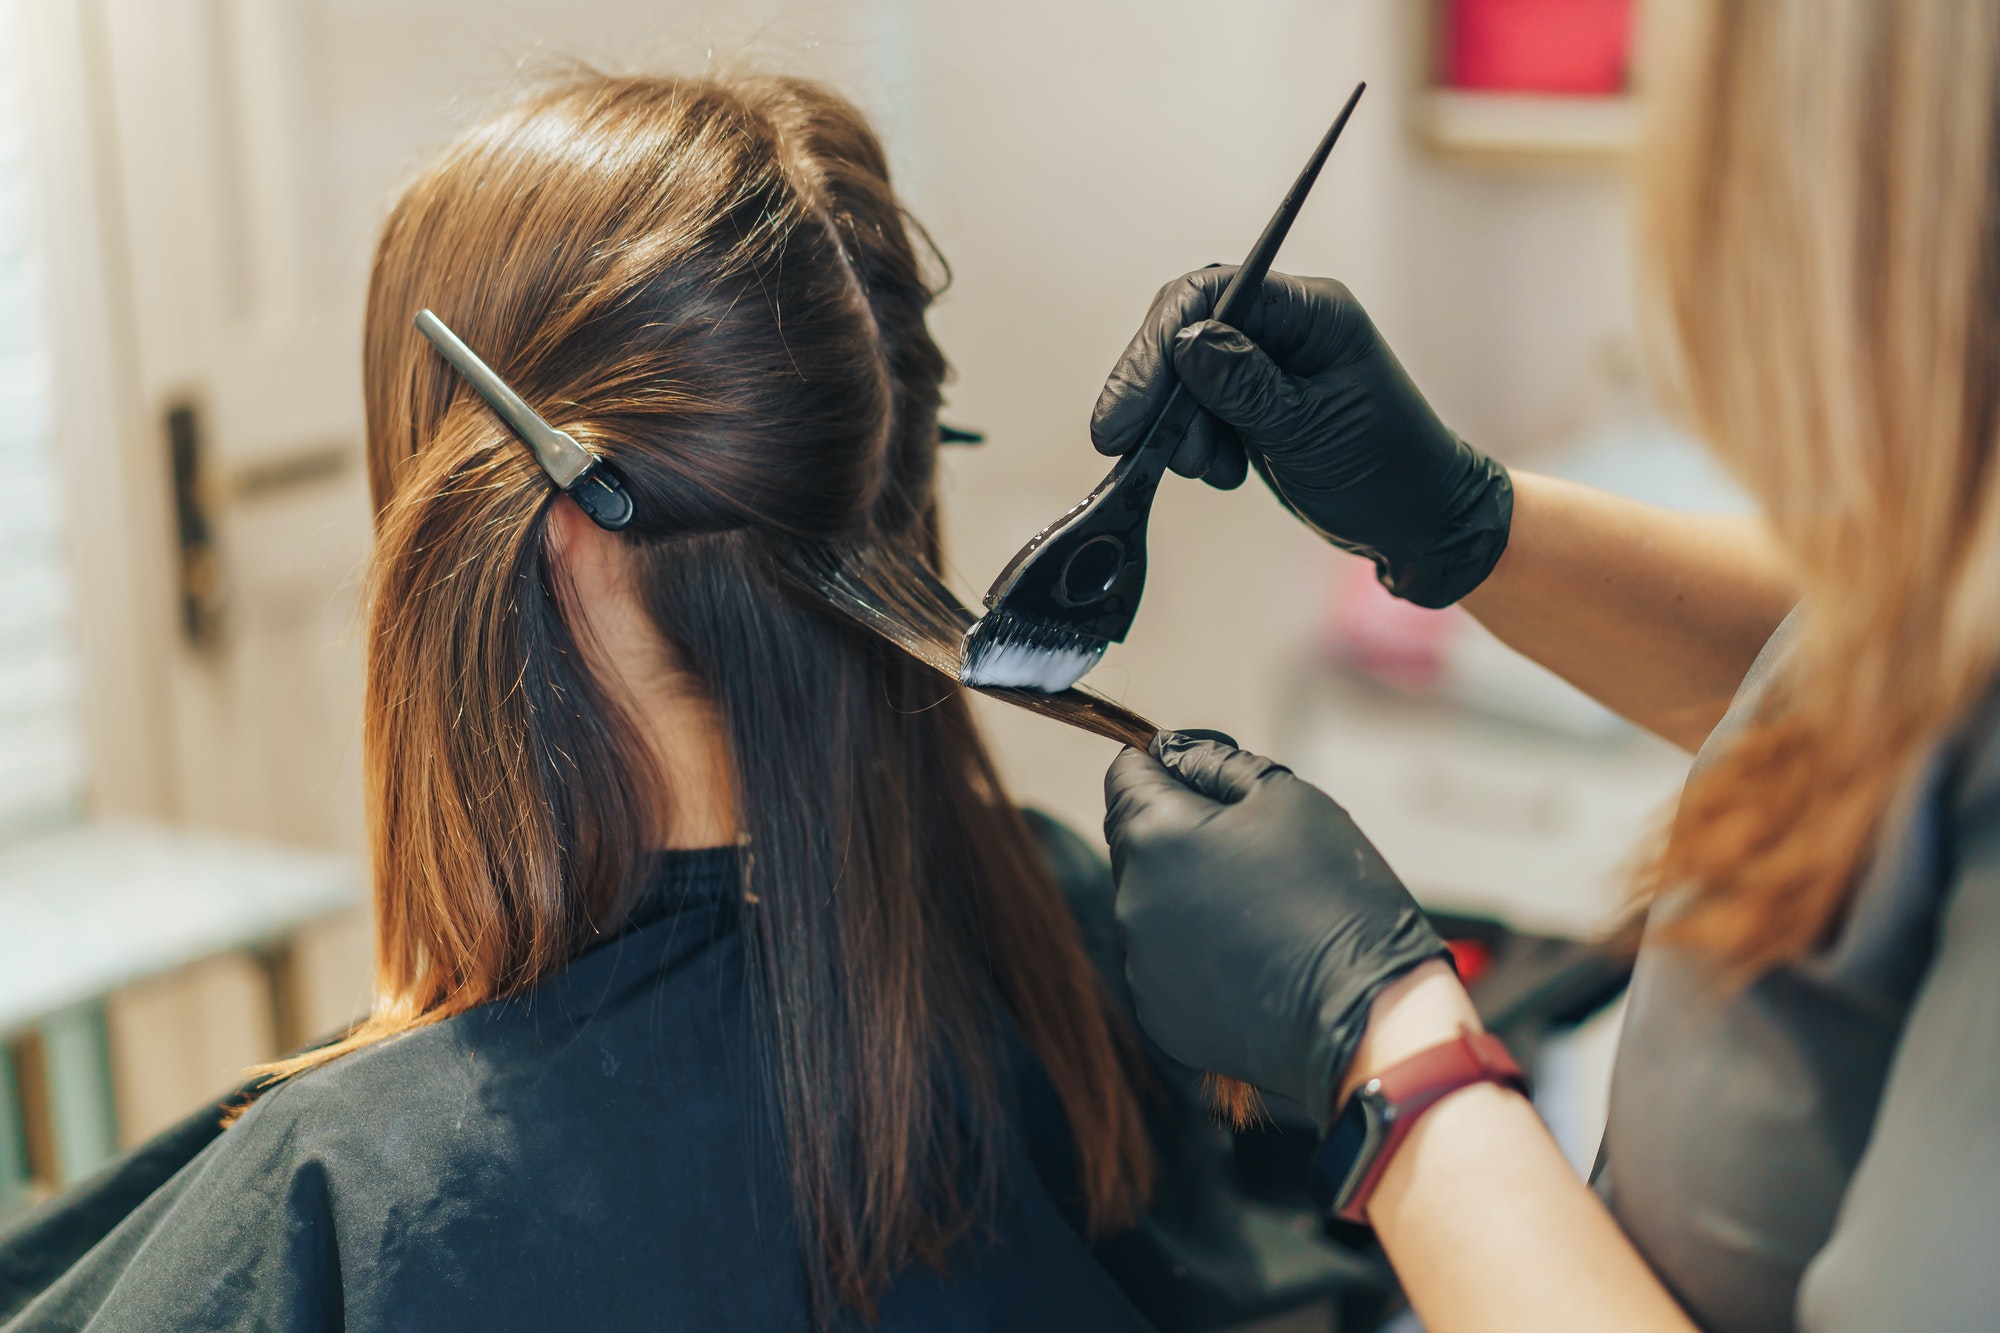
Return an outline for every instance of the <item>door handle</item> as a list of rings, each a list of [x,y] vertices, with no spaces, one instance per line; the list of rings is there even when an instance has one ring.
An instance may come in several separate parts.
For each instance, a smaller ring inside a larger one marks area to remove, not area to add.
[[[187,644],[198,650],[209,650],[219,642],[225,616],[220,562],[206,487],[204,449],[199,411],[193,401],[181,400],[168,405],[165,415],[165,427],[169,446],[182,629]]]
[[[343,476],[356,461],[358,451],[346,440],[321,441],[277,456],[256,459],[215,476],[199,406],[192,398],[173,401],[164,414],[169,445],[182,629],[189,646],[206,651],[219,643],[226,627],[228,601],[217,524],[222,510],[276,500]]]

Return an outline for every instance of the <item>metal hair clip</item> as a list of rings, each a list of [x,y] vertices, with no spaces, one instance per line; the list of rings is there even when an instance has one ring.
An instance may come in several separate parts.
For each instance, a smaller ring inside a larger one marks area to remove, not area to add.
[[[635,507],[628,491],[611,466],[566,433],[554,429],[427,307],[414,316],[414,325],[526,445],[554,484],[573,499],[601,528],[617,532],[632,521]]]

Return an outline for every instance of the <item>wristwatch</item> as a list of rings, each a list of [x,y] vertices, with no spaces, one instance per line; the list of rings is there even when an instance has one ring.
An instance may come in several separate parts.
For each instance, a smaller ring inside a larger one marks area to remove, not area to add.
[[[1344,1222],[1365,1224],[1368,1201],[1394,1154],[1424,1112],[1448,1094],[1475,1083],[1494,1083],[1526,1094],[1528,1082],[1500,1039],[1489,1033],[1461,1032],[1456,1038],[1418,1052],[1365,1082],[1349,1098],[1311,1160],[1309,1186],[1320,1207]]]

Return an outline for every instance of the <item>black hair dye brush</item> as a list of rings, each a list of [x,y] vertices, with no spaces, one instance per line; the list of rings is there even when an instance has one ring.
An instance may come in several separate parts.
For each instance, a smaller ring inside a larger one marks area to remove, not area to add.
[[[1123,640],[1131,628],[1145,584],[1147,526],[1152,502],[1167,465],[1201,409],[1177,384],[1140,444],[1119,459],[1105,479],[1077,506],[1032,538],[1011,560],[985,596],[986,612],[965,634],[961,680],[981,690],[1012,689],[1056,693],[1076,684],[1101,658],[1110,642]],[[1263,279],[1366,85],[1357,85],[1216,306],[1212,318],[1234,324],[1259,294]]]
[[[959,651],[966,631],[973,625],[975,617],[916,553],[840,544],[799,548],[780,564],[784,572],[830,606],[950,680],[963,682],[963,662]],[[1074,687],[1052,692],[974,685],[978,692],[1099,736],[1144,749],[1159,730],[1151,721],[1092,690]]]

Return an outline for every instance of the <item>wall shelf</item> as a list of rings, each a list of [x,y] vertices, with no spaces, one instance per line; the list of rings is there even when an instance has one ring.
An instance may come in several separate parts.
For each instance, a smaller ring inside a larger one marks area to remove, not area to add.
[[[1627,154],[1638,141],[1640,120],[1638,101],[1632,96],[1594,97],[1483,93],[1433,89],[1421,94],[1415,109],[1419,132],[1426,143],[1439,152],[1470,157],[1602,159]]]

